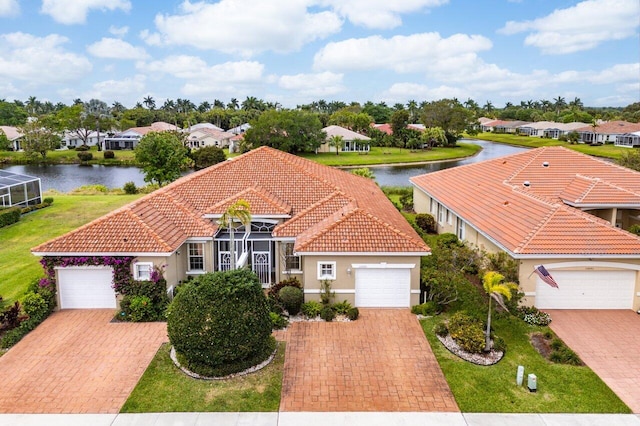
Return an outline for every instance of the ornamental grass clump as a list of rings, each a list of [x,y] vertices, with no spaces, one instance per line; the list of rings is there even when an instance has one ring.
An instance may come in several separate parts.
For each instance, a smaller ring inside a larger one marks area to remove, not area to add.
[[[175,297],[168,309],[167,324],[169,338],[176,351],[178,360],[186,368],[202,376],[219,377],[239,372],[259,364],[266,360],[275,351],[275,340],[271,337],[272,325],[266,299],[259,280],[252,271],[244,269],[205,274],[185,285]]]

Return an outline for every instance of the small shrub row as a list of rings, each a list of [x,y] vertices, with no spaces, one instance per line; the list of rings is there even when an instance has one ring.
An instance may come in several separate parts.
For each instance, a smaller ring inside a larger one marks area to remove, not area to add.
[[[77,153],[78,158],[83,162],[91,161],[93,158],[93,154],[90,152],[83,151]]]
[[[432,214],[420,213],[415,216],[415,222],[418,227],[424,232],[431,234],[437,233],[437,225],[435,219]]]
[[[538,326],[544,326],[548,325],[551,321],[551,317],[548,313],[540,311],[535,307],[521,306],[516,309],[516,316],[521,319],[525,322],[531,325]]]
[[[0,209],[0,228],[16,223],[20,220],[21,212],[21,208],[17,207],[10,207],[12,208]]]
[[[113,159],[115,158],[115,154],[114,151],[109,150],[105,150],[107,151],[104,151],[103,156],[104,159]]]
[[[123,189],[126,194],[130,194],[131,195],[139,193],[137,192],[139,191],[134,182],[130,181],[124,184]]]
[[[85,144],[75,147],[75,150],[78,151],[82,152],[90,150],[90,147],[88,145]]]
[[[48,207],[53,203],[53,198],[49,197],[44,199],[42,203],[40,203],[21,208],[20,210],[22,215],[30,212]]]
[[[314,318],[318,316],[322,310],[323,306],[320,302],[313,300],[303,303],[301,309],[302,313],[308,318]]]
[[[485,342],[484,339],[485,337],[481,321],[468,315],[463,311],[458,311],[449,318],[448,329],[451,336],[461,348],[467,352],[474,353],[481,353],[484,349]]]
[[[289,322],[288,321],[286,317],[281,314],[271,311],[269,313],[272,323],[273,329],[280,330],[278,329],[283,329],[287,327]]]
[[[429,316],[436,314],[438,307],[436,303],[432,301],[430,301],[417,305],[411,306],[411,312],[416,315]]]

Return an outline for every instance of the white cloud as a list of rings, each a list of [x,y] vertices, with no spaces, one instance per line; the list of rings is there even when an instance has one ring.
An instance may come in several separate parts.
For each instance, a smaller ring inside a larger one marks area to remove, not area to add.
[[[127,26],[119,27],[112,25],[109,28],[109,32],[113,35],[118,37],[122,37],[126,35],[129,31],[129,27]]]
[[[369,28],[382,29],[390,29],[402,25],[401,15],[410,13],[414,14],[424,9],[436,7],[446,4],[449,0],[406,0],[400,1],[378,0],[325,0],[320,3],[326,5],[330,5],[334,10],[354,24]]]
[[[281,76],[278,81],[279,87],[288,90],[297,91],[300,95],[324,97],[338,94],[345,91],[343,83],[343,74],[338,74],[330,72],[321,72],[323,73],[308,74],[286,75]]]
[[[322,39],[341,30],[342,21],[335,12],[323,11],[312,13],[308,12],[307,5],[311,0],[297,0],[287,1],[285,6],[282,0],[262,0],[258,2],[251,0],[222,0],[214,4],[210,4],[202,2],[192,3],[187,0],[181,5],[181,13],[176,15],[156,15],[155,24],[162,42],[169,45],[186,45],[205,50],[215,50],[249,57],[262,51],[273,51],[281,53],[299,50],[303,45],[318,39]],[[148,32],[141,37],[157,43],[157,36]]]
[[[237,97],[250,92],[250,88],[265,83],[266,79],[264,75],[264,65],[255,61],[246,61],[228,62],[211,66],[199,57],[184,55],[168,56],[162,60],[147,62],[139,62],[135,65],[139,71],[157,76],[164,74],[185,80],[182,91],[186,95],[213,95],[218,98],[225,94]]]
[[[152,33],[147,29],[143,29],[145,30],[140,31],[139,36],[145,43],[151,46],[160,46],[162,45],[162,41],[161,36],[159,33]]]
[[[437,100],[445,98],[462,98],[468,95],[469,91],[463,88],[443,85],[432,88],[424,84],[403,82],[393,84],[381,94],[379,100],[383,100],[389,104],[398,103],[404,103],[409,99],[418,99],[428,101]]]
[[[0,35],[0,76],[4,76],[9,79],[20,80],[37,86],[51,84],[76,81],[91,71],[92,65],[86,57],[65,50],[62,45],[68,42],[67,38],[56,34],[52,34],[45,37],[37,37],[29,34],[19,32]]]
[[[498,32],[509,35],[524,32],[530,32],[525,39],[525,45],[537,47],[545,54],[565,54],[592,49],[604,42],[611,40],[620,40],[636,35],[636,30],[640,25],[640,2],[636,0],[587,0],[565,9],[558,9],[547,16],[530,21],[510,21]]]
[[[485,37],[477,35],[456,34],[444,39],[437,33],[423,33],[407,36],[395,36],[391,38],[384,38],[380,36],[374,36],[329,43],[314,56],[314,68],[320,70],[344,71],[355,70],[389,69],[399,73],[405,73],[427,71],[431,69],[454,69],[465,63],[473,62],[477,59],[476,52],[490,49],[492,45],[491,41]]]
[[[135,60],[144,59],[148,56],[144,48],[134,46],[122,40],[113,38],[102,38],[101,40],[92,44],[87,47],[88,52],[94,56],[103,58],[122,59],[131,59]]]
[[[20,13],[20,8],[19,4],[17,0],[0,0],[0,17],[4,17],[15,16]]]
[[[90,90],[82,94],[81,99],[89,99],[116,100],[121,102],[132,101],[139,98],[141,94],[145,91],[146,81],[146,76],[138,74],[132,77],[128,77],[121,80],[107,80],[95,83]]]
[[[640,75],[640,63],[633,63],[631,64],[618,64],[594,74],[587,78],[588,81],[595,84],[604,84],[624,82],[638,82]],[[637,94],[640,92],[634,92]]]
[[[106,10],[113,11],[117,9],[127,12],[131,10],[131,2],[128,0],[43,0],[41,12],[51,16],[57,22],[64,24],[81,24],[85,23],[88,12],[92,9]]]

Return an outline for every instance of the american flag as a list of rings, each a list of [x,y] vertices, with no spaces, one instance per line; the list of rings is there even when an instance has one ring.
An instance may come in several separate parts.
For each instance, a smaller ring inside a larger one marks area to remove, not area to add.
[[[546,283],[552,287],[557,288],[559,288],[558,284],[546,269],[543,265],[539,265],[534,268],[534,272]]]

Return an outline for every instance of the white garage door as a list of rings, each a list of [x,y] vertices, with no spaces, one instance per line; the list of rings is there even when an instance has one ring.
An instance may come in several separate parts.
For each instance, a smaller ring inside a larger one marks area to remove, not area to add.
[[[112,287],[112,268],[62,268],[58,270],[58,288],[60,299],[60,309],[101,308],[116,308],[116,297],[114,289]]]
[[[410,269],[356,269],[356,285],[355,304],[359,307],[408,307],[410,304]]]
[[[632,309],[636,271],[559,271],[553,271],[549,272],[558,284],[559,288],[554,288],[545,283],[539,278],[537,279],[536,294],[536,307],[550,309]]]

